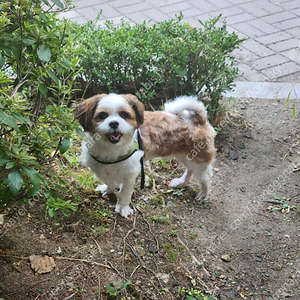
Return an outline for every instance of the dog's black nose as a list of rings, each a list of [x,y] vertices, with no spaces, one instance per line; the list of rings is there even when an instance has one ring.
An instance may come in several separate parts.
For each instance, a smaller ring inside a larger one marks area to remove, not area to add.
[[[113,129],[117,129],[119,125],[119,123],[117,121],[113,121],[109,123],[109,126]]]

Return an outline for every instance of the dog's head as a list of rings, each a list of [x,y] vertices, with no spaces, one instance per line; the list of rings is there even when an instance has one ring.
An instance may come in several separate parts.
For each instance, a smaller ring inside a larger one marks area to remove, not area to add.
[[[131,139],[134,132],[144,121],[144,105],[139,101],[137,97],[131,94],[124,95],[110,94],[100,94],[102,95],[97,95],[84,101],[77,106],[75,113],[75,117],[82,126],[85,131],[93,134],[98,133],[105,140],[115,145],[124,139]]]

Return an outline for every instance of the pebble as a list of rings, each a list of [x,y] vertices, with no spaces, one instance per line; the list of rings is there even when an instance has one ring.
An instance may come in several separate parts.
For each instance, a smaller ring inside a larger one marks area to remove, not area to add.
[[[227,262],[231,261],[231,259],[230,255],[226,254],[222,255],[221,258],[222,260]]]
[[[141,237],[140,236],[140,232],[139,231],[135,231],[134,233],[133,231],[133,236],[137,238]]]
[[[252,139],[251,133],[249,132],[245,132],[244,135],[244,137],[249,138],[247,139]]]
[[[149,247],[149,252],[151,253],[155,253],[153,254],[158,253],[159,249],[155,247],[151,247],[153,246]]]
[[[175,203],[172,201],[168,201],[166,204],[167,207],[172,208],[176,208],[177,207],[176,203]]]
[[[226,262],[230,262],[231,260],[231,259],[230,255],[224,254],[226,255],[222,255],[221,258],[222,260]]]
[[[238,146],[240,149],[245,149],[245,144],[243,143],[239,143]]]
[[[237,160],[238,158],[238,154],[236,150],[230,150],[229,153],[229,157],[234,160]]]

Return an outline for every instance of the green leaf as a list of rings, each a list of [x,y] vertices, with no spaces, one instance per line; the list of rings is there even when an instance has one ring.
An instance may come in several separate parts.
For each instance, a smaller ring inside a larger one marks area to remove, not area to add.
[[[188,300],[197,300],[197,299],[191,296],[187,295],[186,298]]]
[[[8,176],[9,188],[14,195],[17,195],[21,188],[23,183],[23,178],[21,173],[18,168],[14,168],[9,174]]]
[[[38,88],[40,92],[44,98],[47,98],[47,88],[45,84],[43,83],[39,83]]]
[[[50,70],[49,69],[48,74],[55,83],[57,85],[59,85],[59,80],[52,70]]]
[[[0,159],[0,165],[3,165],[9,162],[11,161],[9,159],[1,158]]]
[[[0,52],[0,69],[1,69],[5,62],[5,58]]]
[[[10,169],[14,167],[16,165],[16,161],[9,161],[6,165],[6,169]]]
[[[39,189],[35,187],[32,187],[28,189],[26,193],[27,198],[28,197],[32,197],[37,194],[39,193]]]
[[[22,38],[22,40],[25,46],[29,46],[33,45],[36,41],[35,39],[31,38]]]
[[[40,182],[39,173],[35,170],[26,166],[22,165],[21,167],[23,171],[26,175],[30,177],[31,183],[35,186],[33,187],[39,188],[40,186]]]
[[[59,0],[51,0],[51,2],[52,2],[57,6],[62,9],[64,9],[64,7],[63,3]]]
[[[46,45],[42,44],[44,45],[40,45],[37,50],[37,54],[39,58],[42,62],[49,62],[51,57],[51,52],[49,48]]]
[[[59,149],[60,149],[60,153],[63,154],[69,149],[70,144],[70,140],[69,139],[65,139],[61,141],[61,145]]]
[[[13,117],[9,115],[8,115],[2,110],[0,110],[0,121],[5,124],[11,127],[17,131],[18,131],[18,127]]]
[[[49,216],[52,218],[55,216],[55,209],[53,208],[49,208],[48,211]]]

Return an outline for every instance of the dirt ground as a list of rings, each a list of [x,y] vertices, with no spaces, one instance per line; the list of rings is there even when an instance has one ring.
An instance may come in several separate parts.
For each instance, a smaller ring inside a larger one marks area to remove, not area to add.
[[[218,299],[300,299],[300,187],[299,183],[300,151],[300,133],[299,118],[293,121],[291,107],[285,110],[285,100],[238,99],[231,106],[222,123],[223,127],[216,139],[216,146],[219,150],[216,158],[209,201],[200,204],[193,200],[200,187],[194,182],[183,190],[172,190],[167,183],[182,172],[181,167],[174,161],[168,162],[160,161],[152,162],[148,177],[148,186],[143,190],[136,186],[133,197],[135,215],[125,219],[113,212],[115,199],[104,197],[91,189],[79,195],[85,202],[69,217],[60,216],[56,221],[45,217],[44,205],[38,202],[33,205],[15,206],[4,213],[4,218],[10,225],[4,222],[0,239],[0,298],[7,300],[30,299]],[[28,257],[33,254],[52,257],[56,265],[49,273],[39,274],[32,269]],[[111,287],[109,296],[107,284]]]

